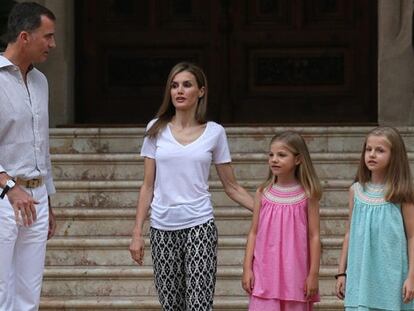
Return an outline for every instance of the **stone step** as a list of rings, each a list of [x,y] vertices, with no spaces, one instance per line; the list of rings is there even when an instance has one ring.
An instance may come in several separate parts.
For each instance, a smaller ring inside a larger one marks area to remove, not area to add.
[[[76,237],[55,237],[47,243],[46,265],[51,266],[133,266],[136,265],[130,257],[128,249],[130,241],[130,237],[117,237],[103,236],[98,238]],[[218,264],[224,266],[242,266],[244,257],[246,241],[246,237],[234,236],[220,236],[218,244]],[[343,236],[322,236],[321,241],[322,245],[321,266],[330,266],[337,265],[342,245]],[[149,247],[150,243],[148,238],[144,238],[146,247],[144,259],[144,266],[152,266],[150,251]]]
[[[114,208],[110,209],[94,208],[56,208],[54,209],[58,224],[56,234],[58,236],[128,236],[131,234],[135,221],[135,208]],[[250,228],[252,213],[244,208],[227,206],[229,207],[218,207],[214,209],[216,224],[218,228],[220,236],[237,235],[246,236]],[[346,223],[348,216],[348,208],[320,208],[320,230],[322,235],[342,235],[345,233]],[[149,221],[145,221],[144,232],[148,232]]]
[[[143,180],[143,159],[137,154],[58,154],[52,155],[53,171],[55,180]],[[319,178],[324,179],[334,178],[339,179],[352,179],[357,169],[357,165],[360,155],[355,153],[353,154],[323,154],[319,153],[312,156]],[[257,179],[262,182],[268,177],[267,154],[232,154],[232,165],[238,179]],[[211,168],[211,180],[218,180],[218,176],[214,167]]]
[[[143,159],[137,154],[54,154],[52,157],[54,180],[96,180],[101,181],[124,180],[143,180]],[[320,179],[353,179],[356,173],[358,164],[360,157],[359,153],[316,153],[311,155],[315,168]],[[249,154],[232,154],[232,165],[234,169],[236,177],[241,180],[246,179],[252,179],[261,182],[267,178],[268,170],[266,153],[260,154],[255,153]],[[218,176],[214,167],[211,168],[211,180],[218,180]],[[412,168],[414,169],[414,153],[408,153]]]
[[[140,310],[151,311],[160,310],[154,291],[148,237],[144,267],[138,267],[130,258],[128,250],[130,235],[134,221],[136,203],[143,172],[143,162],[138,153],[142,143],[144,128],[89,129],[51,129],[51,148],[54,174],[58,192],[52,199],[58,221],[57,236],[49,242],[46,257],[46,267],[41,310]],[[289,129],[300,131],[307,141],[317,171],[324,185],[324,193],[321,203],[321,232],[322,248],[320,283],[322,301],[316,305],[316,310],[343,310],[343,304],[334,295],[335,275],[347,218],[348,190],[356,171],[364,138],[370,127],[295,127],[245,128],[230,127],[226,129],[232,154],[235,173],[240,183],[252,193],[267,176],[267,154],[269,142],[274,133]],[[251,212],[239,207],[226,196],[213,168],[211,173],[210,187],[219,234],[218,258],[219,262],[215,309],[221,311],[240,311],[247,309],[247,299],[240,285],[246,236],[250,226]],[[414,128],[400,128],[408,149],[410,161],[414,164]],[[147,220],[145,230],[149,229]]]
[[[74,207],[72,206],[95,208],[134,207],[136,205],[139,188],[143,182],[139,181],[75,181],[56,181],[55,185],[57,189],[57,193],[52,198],[52,205],[58,207]],[[331,180],[323,180],[324,194],[320,202],[322,207],[342,207],[348,204],[348,190],[353,180],[341,180],[333,179]],[[233,206],[237,205],[224,193],[221,183],[218,181],[211,181],[209,185],[212,198],[213,206],[217,207],[224,206]],[[260,183],[256,180],[240,180],[238,183],[253,193]]]
[[[293,129],[303,133],[309,143],[309,148],[313,151],[321,150],[338,151],[342,153],[344,145],[349,148],[353,145],[348,143],[351,141],[358,141],[354,145],[360,146],[364,135],[362,133],[367,133],[367,128],[291,128],[274,128],[270,127],[262,128],[250,128],[242,127],[238,128],[228,127],[226,129],[231,152],[262,152],[267,149],[270,139],[275,133],[288,129]],[[64,129],[50,129],[50,145],[52,153],[110,153],[114,152],[131,153],[135,153],[140,149],[144,133],[144,128],[68,128]],[[331,138],[335,138],[333,142]]]
[[[40,311],[47,310],[59,310],[70,311],[85,310],[92,311],[111,310],[115,311],[124,310],[147,311],[161,311],[161,308],[156,298],[152,296],[143,296],[139,297],[135,296],[91,297],[79,296],[75,298],[70,298],[63,296],[55,296],[53,297],[42,297],[40,307]],[[248,301],[247,295],[231,297],[224,297],[216,295],[214,301],[214,311],[247,311]],[[343,310],[343,302],[336,298],[331,296],[321,296],[321,302],[315,304],[315,310],[336,311]]]
[[[266,152],[271,138],[276,133],[286,130],[294,130],[300,132],[304,137],[311,152],[361,152],[362,145],[365,135],[373,127],[226,127],[226,131],[230,147],[231,153],[248,152]],[[135,153],[139,151],[141,146],[144,133],[144,128],[55,128],[50,130],[50,142],[51,152],[55,154],[78,153]],[[414,151],[414,129],[411,127],[399,127],[398,129],[404,138],[408,151]]]
[[[151,311],[160,310],[154,290],[148,237],[144,267],[138,267],[130,258],[128,247],[135,214],[135,207],[143,172],[143,162],[138,153],[142,143],[144,128],[89,129],[51,129],[51,147],[54,175],[58,192],[52,199],[58,221],[57,236],[48,243],[41,310],[140,310]],[[360,155],[363,140],[370,127],[298,127],[244,128],[231,127],[226,128],[236,176],[241,184],[253,193],[256,188],[267,176],[267,152],[269,142],[274,133],[289,129],[301,132],[307,141],[316,169],[324,185],[324,193],[321,203],[321,231],[322,249],[320,281],[321,302],[316,305],[316,310],[343,310],[343,304],[334,295],[335,275],[347,218],[348,189],[352,182]],[[251,213],[239,207],[226,196],[213,167],[210,186],[219,234],[218,259],[219,263],[215,307],[219,311],[240,311],[247,309],[247,298],[240,286],[246,236],[250,226]],[[414,128],[399,128],[405,140],[412,166],[414,162]]]
[[[51,266],[126,266],[136,266],[136,264],[131,258],[128,249],[130,241],[130,237],[112,237],[90,238],[80,237],[62,238],[58,237],[49,241],[47,246],[46,261],[46,265]],[[218,260],[219,265],[235,265],[241,266],[243,262],[245,243],[246,238],[236,237],[219,237]],[[146,249],[144,259],[144,266],[152,266],[149,244],[149,239],[145,238]]]
[[[146,266],[98,266],[100,267],[47,266],[45,269],[42,290],[42,297],[53,296],[65,296],[69,297],[86,296],[132,296],[136,295],[143,296],[154,296],[155,292],[152,267]],[[242,268],[238,266],[219,266],[217,270],[217,279],[215,293],[219,296],[243,296],[244,292],[241,286]],[[334,292],[335,280],[333,276],[337,272],[337,267],[324,267],[320,269],[319,284],[320,294],[323,296],[333,296]]]

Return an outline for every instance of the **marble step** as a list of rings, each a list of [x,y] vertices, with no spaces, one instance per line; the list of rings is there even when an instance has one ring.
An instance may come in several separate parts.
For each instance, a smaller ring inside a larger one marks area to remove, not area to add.
[[[135,208],[114,208],[110,209],[92,208],[78,208],[71,207],[67,208],[54,208],[58,223],[56,235],[68,237],[73,236],[130,236],[135,220]],[[220,236],[235,235],[245,236],[248,232],[251,224],[252,213],[245,209],[238,207],[218,207],[214,209],[216,224],[218,228]],[[320,230],[322,235],[342,235],[345,233],[346,223],[348,216],[348,209],[345,207],[341,208],[320,208]],[[144,232],[148,232],[149,221],[145,221]]]
[[[47,266],[45,269],[42,290],[42,297],[53,296],[65,296],[69,297],[86,296],[100,296],[104,297],[113,296],[154,296],[155,292],[152,267],[146,266],[105,266],[93,267],[53,266]],[[219,266],[217,272],[217,280],[215,293],[219,296],[240,296],[244,295],[244,291],[241,286],[242,267],[237,266]],[[337,267],[322,267],[320,270],[319,283],[320,294],[323,296],[333,296],[334,292],[335,280],[333,276],[337,272]]]
[[[55,185],[57,189],[57,193],[52,196],[52,205],[58,207],[73,207],[106,208],[133,207],[136,205],[139,188],[143,182],[140,181],[72,181],[56,181]],[[323,180],[324,194],[320,202],[322,207],[340,207],[346,205],[348,201],[348,190],[353,180],[346,180],[330,179],[328,180]],[[224,206],[233,206],[237,205],[224,192],[221,183],[218,181],[211,181],[209,185],[212,198],[213,206],[217,207]],[[258,180],[240,180],[238,183],[253,193],[260,183]]]
[[[53,172],[55,180],[142,180],[143,176],[143,161],[138,154],[56,154],[52,156]],[[326,154],[319,153],[312,156],[318,176],[322,179],[336,178],[337,179],[352,179],[356,172],[360,154],[354,153],[340,153],[336,154],[332,153]],[[268,171],[267,160],[267,154],[232,154],[232,163],[237,179],[258,179],[260,183],[267,178]],[[218,180],[218,176],[214,166],[210,172],[212,180]]]
[[[373,127],[226,127],[226,131],[230,147],[231,153],[248,152],[266,152],[271,138],[274,134],[286,130],[293,130],[301,132],[307,142],[311,152],[360,152],[365,135]],[[136,153],[140,149],[144,132],[144,128],[55,128],[50,130],[50,145],[52,153]],[[403,136],[409,151],[414,151],[414,129],[411,127],[399,127],[398,129]]]
[[[139,297],[135,296],[103,297],[91,297],[79,296],[75,298],[70,298],[63,296],[55,296],[51,297],[42,297],[40,307],[40,311],[47,310],[56,310],[73,311],[84,310],[93,311],[110,310],[115,311],[124,310],[147,311],[161,311],[161,308],[156,298],[152,296],[143,296]],[[216,295],[214,301],[214,311],[247,311],[248,301],[247,295],[231,297],[224,297]],[[321,296],[321,302],[314,304],[314,310],[335,311],[343,310],[343,302],[333,296]]]
[[[47,245],[46,261],[46,265],[51,266],[136,266],[135,262],[131,258],[128,249],[130,241],[130,237],[119,237],[103,236],[98,238],[82,237],[56,237],[50,240]],[[242,266],[244,257],[246,241],[246,237],[236,236],[220,236],[218,244],[218,264],[224,266]],[[343,236],[321,236],[322,247],[321,266],[327,266],[337,265],[340,254],[343,238]],[[144,266],[152,266],[149,238],[145,238],[145,245]]]
[[[143,180],[143,159],[137,154],[52,154],[53,174],[55,180],[105,180],[109,181],[114,180]],[[356,173],[358,164],[360,157],[359,153],[315,153],[311,155],[315,168],[320,179],[353,179]],[[232,154],[232,163],[237,179],[256,179],[260,182],[266,179],[268,174],[267,157],[267,153],[259,154],[255,153],[249,154]],[[218,180],[218,174],[213,166],[210,173],[212,180]],[[412,168],[414,169],[414,153],[408,153]]]
[[[226,130],[231,152],[262,152],[266,150],[272,136],[278,132],[289,129],[293,129],[302,133],[308,142],[311,151],[336,151],[355,150],[350,148],[354,147],[356,151],[359,150],[364,136],[368,129],[364,127],[339,127],[321,128],[313,127],[309,128],[257,127],[242,127],[238,128],[232,127],[226,127]],[[144,128],[68,128],[64,129],[50,129],[50,145],[52,153],[100,153],[117,152],[136,153],[140,148],[142,143],[144,132]]]

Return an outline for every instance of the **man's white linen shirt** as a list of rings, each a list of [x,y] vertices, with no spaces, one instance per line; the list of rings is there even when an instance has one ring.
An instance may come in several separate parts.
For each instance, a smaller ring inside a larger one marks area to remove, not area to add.
[[[141,156],[155,159],[156,166],[155,173],[154,195],[151,204],[151,227],[162,230],[181,230],[203,224],[214,217],[208,182],[211,164],[221,164],[231,162],[230,154],[224,127],[214,122],[207,122],[204,132],[192,143],[185,145],[180,144],[174,137],[168,125],[162,129],[156,138],[145,137],[141,151]],[[152,126],[154,120],[149,123],[147,129]]]
[[[5,171],[9,176],[29,179],[43,177],[47,188],[48,195],[55,193],[55,188],[53,182],[49,149],[49,129],[48,106],[49,95],[47,79],[40,71],[33,67],[27,74],[27,87],[19,68],[2,55],[0,55],[0,172]]]

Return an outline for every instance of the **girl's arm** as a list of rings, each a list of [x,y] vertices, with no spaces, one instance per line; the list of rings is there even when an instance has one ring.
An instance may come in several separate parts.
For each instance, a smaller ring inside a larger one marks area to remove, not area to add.
[[[144,249],[145,245],[142,233],[143,225],[148,213],[148,210],[153,197],[154,186],[155,176],[155,168],[156,170],[155,160],[151,158],[145,157],[144,160],[144,178],[143,183],[141,187],[137,204],[137,208],[135,224],[132,235],[132,240],[130,244],[129,249],[131,256],[139,265],[143,265]]]
[[[223,185],[226,194],[234,201],[248,209],[253,211],[254,201],[253,197],[241,186],[238,184],[233,172],[233,169],[230,163],[226,163],[222,164],[216,164],[216,169],[219,177]]]
[[[304,289],[304,293],[307,299],[309,299],[318,292],[318,282],[320,262],[321,245],[320,240],[320,225],[319,204],[318,200],[314,199],[309,199],[308,216],[308,229],[310,252],[310,268],[308,276],[306,280]]]
[[[352,186],[349,191],[349,214],[346,228],[346,232],[344,238],[342,249],[339,261],[338,274],[346,273],[347,265],[347,261],[349,241],[349,235],[350,225],[352,217],[352,213],[354,204],[354,191]],[[337,277],[336,286],[336,294],[338,298],[343,299],[345,298],[345,294],[346,276],[342,275]]]
[[[403,297],[404,303],[410,302],[414,297],[414,204],[402,204],[402,211],[404,222],[406,235],[407,239],[408,255],[408,261],[409,265],[408,274],[406,279],[403,285]]]
[[[258,189],[255,195],[252,221],[250,230],[248,235],[244,261],[243,267],[243,271],[242,286],[245,291],[250,294],[253,288],[254,282],[254,277],[252,269],[252,264],[256,238],[258,225],[259,221],[259,214],[260,210],[262,193]]]

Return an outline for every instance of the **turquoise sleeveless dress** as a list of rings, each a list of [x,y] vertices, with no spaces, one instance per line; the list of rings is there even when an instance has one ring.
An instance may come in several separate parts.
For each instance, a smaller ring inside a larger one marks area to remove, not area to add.
[[[401,207],[395,204],[385,201],[383,187],[367,183],[364,189],[359,183],[355,183],[352,187],[354,191],[354,204],[350,228],[345,299],[345,310],[414,310],[414,301],[404,305],[402,298],[402,287],[408,273],[408,256],[407,245]]]

